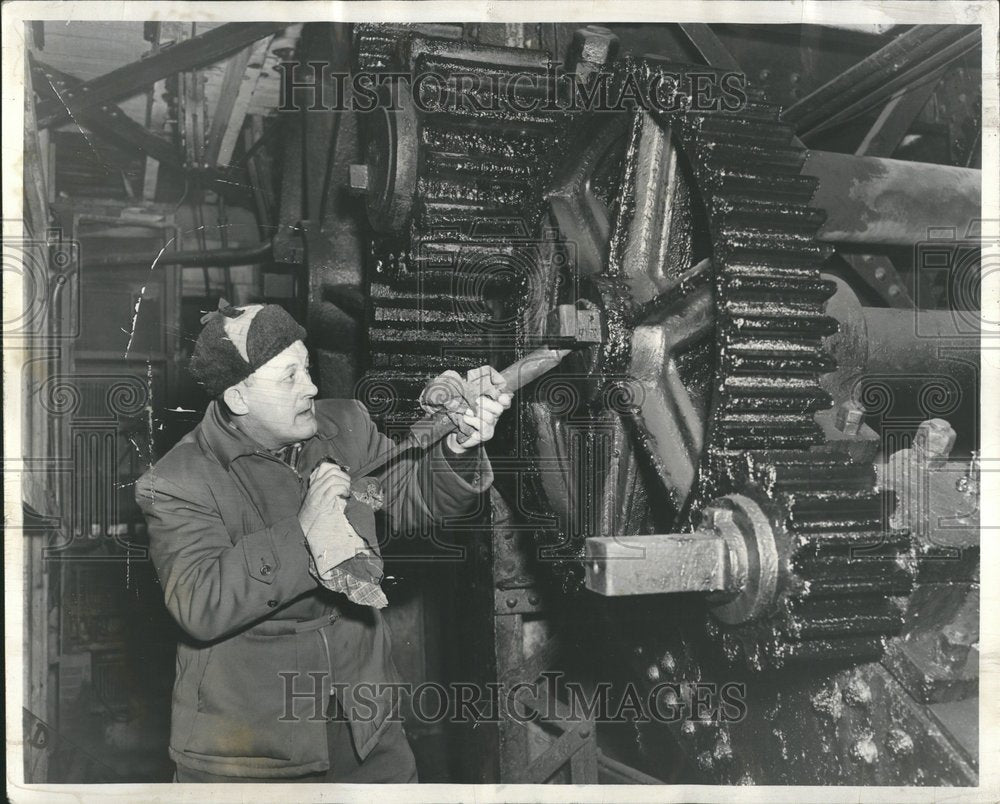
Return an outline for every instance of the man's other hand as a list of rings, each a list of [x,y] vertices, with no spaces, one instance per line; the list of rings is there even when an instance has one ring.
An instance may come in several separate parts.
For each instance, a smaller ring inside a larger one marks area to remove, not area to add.
[[[349,498],[351,493],[351,478],[346,471],[334,463],[324,462],[315,468],[311,476],[308,490],[299,514],[299,519],[304,531],[308,532],[319,519],[335,511],[337,498]]]

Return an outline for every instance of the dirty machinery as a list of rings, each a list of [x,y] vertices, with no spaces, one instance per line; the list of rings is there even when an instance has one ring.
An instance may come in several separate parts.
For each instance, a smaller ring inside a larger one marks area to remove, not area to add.
[[[882,439],[864,421],[875,396],[905,387],[861,381],[917,352],[939,371],[948,397],[968,391],[978,338],[941,311],[920,311],[923,331],[949,340],[959,357],[951,363],[913,335],[914,310],[862,307],[850,283],[829,274],[833,248],[816,237],[829,212],[812,204],[822,178],[808,172],[806,151],[776,108],[749,91],[737,108],[694,108],[691,67],[649,57],[618,57],[615,36],[592,26],[576,34],[565,67],[583,84],[605,70],[616,87],[653,78],[672,106],[605,113],[502,109],[488,93],[527,72],[524,92],[548,92],[550,54],[539,50],[482,45],[399,27],[356,27],[355,69],[435,74],[437,108],[382,91],[380,108],[365,119],[366,164],[355,168],[373,232],[368,273],[370,367],[362,385],[366,403],[389,431],[413,420],[422,384],[441,369],[503,364],[544,338],[549,311],[570,303],[602,312],[603,343],[576,351],[524,392],[492,458],[498,479],[479,569],[488,597],[477,610],[491,679],[535,682],[545,670],[572,668],[647,692],[655,688],[685,716],[613,729],[549,700],[545,680],[529,688],[522,705],[548,713],[545,724],[501,723],[492,745],[495,759],[478,770],[482,781],[690,781],[756,784],[975,784],[976,742],[966,734],[978,702],[978,464],[948,460],[956,435],[942,418],[912,423],[898,450],[881,460]],[[697,713],[691,699],[708,683],[737,683],[747,706],[735,719]],[[478,106],[455,97],[474,74]]]

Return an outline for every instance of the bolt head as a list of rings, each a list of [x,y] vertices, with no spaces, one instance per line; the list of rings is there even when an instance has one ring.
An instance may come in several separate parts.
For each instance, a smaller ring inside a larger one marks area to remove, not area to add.
[[[727,763],[733,760],[733,751],[728,739],[720,736],[715,745],[713,751],[713,755],[716,761],[722,763]]]
[[[886,742],[887,750],[895,757],[903,757],[912,755],[914,748],[914,743],[912,737],[904,730],[897,728],[893,728],[888,731]]]
[[[659,662],[659,666],[661,670],[668,674],[672,674],[676,672],[676,662],[670,651],[665,651]]]
[[[619,42],[618,38],[612,31],[605,27],[597,25],[588,25],[574,32],[574,45],[579,47],[580,61],[598,65],[603,65],[608,63],[617,51]]]
[[[852,758],[867,765],[873,765],[877,763],[878,759],[878,750],[873,740],[869,736],[855,741],[851,748],[850,753]]]
[[[938,658],[942,664],[952,667],[958,667],[966,662],[972,645],[975,640],[969,631],[953,623],[945,627],[939,636],[938,649]]]
[[[839,431],[847,435],[857,435],[863,423],[864,415],[864,410],[859,403],[852,400],[848,400],[841,403],[837,409],[835,419],[835,425]]]
[[[843,689],[843,698],[848,704],[865,707],[871,703],[872,699],[871,687],[862,678],[854,677],[847,683]]]
[[[349,185],[351,190],[357,192],[363,192],[368,189],[369,177],[368,164],[351,164],[349,167]]]

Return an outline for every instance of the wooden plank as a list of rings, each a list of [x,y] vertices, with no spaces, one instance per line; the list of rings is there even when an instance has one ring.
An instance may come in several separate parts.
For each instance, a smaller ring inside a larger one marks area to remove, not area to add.
[[[143,200],[149,202],[155,201],[158,179],[159,161],[147,156],[146,160],[143,184]]]
[[[222,80],[217,103],[213,113],[206,150],[206,161],[210,164],[219,164],[218,159],[221,144],[235,106],[241,83],[251,56],[251,48],[247,47],[235,54],[227,60]]]
[[[263,64],[274,37],[270,37],[259,41],[242,53],[246,55],[246,60],[240,59],[243,68],[237,73],[234,65],[236,56],[227,68],[219,104],[213,117],[209,151],[210,162],[222,167],[229,164],[250,105],[254,93],[263,70]],[[230,86],[232,75],[236,83],[235,91]],[[224,106],[222,101],[230,97],[233,99]]]
[[[172,142],[158,136],[130,117],[114,104],[106,104],[101,108],[81,112],[75,119],[77,124],[108,140],[119,147],[138,152],[145,156],[151,156],[159,161],[178,168],[182,166]],[[32,70],[39,96],[58,99],[72,88],[81,86],[83,81],[33,58]]]

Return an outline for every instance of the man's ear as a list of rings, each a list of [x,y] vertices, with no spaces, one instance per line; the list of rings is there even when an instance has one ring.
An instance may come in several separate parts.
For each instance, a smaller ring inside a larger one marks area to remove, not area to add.
[[[226,388],[223,394],[223,400],[230,412],[236,415],[244,415],[250,411],[242,389],[242,383]]]

